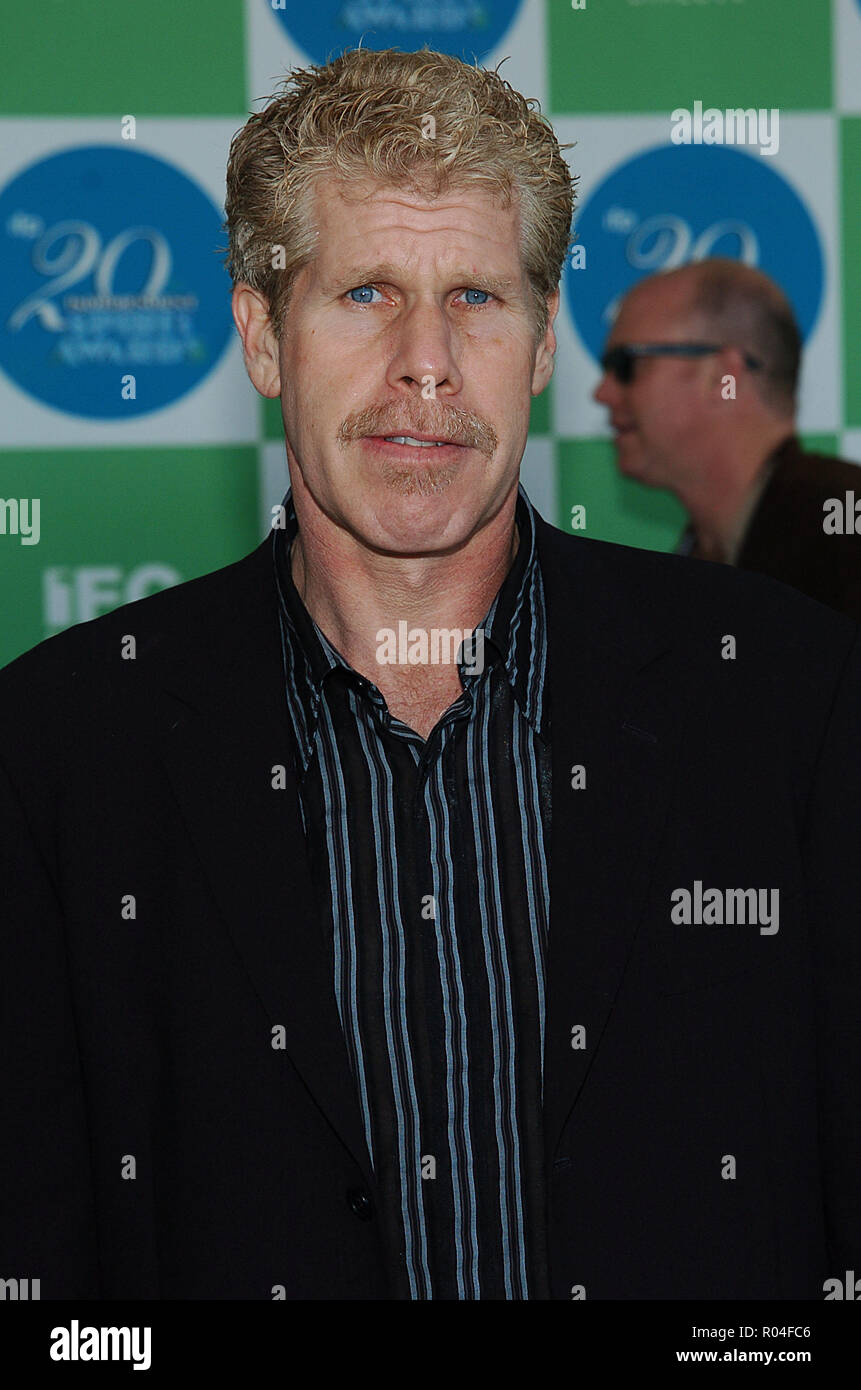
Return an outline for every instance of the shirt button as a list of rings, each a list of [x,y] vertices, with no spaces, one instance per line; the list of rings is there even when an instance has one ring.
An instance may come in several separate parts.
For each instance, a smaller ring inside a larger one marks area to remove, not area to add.
[[[347,1201],[350,1208],[356,1216],[365,1221],[371,1220],[373,1215],[373,1208],[370,1196],[363,1189],[347,1189]]]

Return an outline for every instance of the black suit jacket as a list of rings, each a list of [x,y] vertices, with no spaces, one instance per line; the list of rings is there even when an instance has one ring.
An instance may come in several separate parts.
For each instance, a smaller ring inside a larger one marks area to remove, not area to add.
[[[861,620],[861,533],[828,534],[823,527],[825,501],[836,497],[842,504],[848,491],[861,500],[861,466],[830,456],[804,452],[797,438],[791,436],[772,455],[773,471],[745,531],[736,562],[740,568],[769,575],[857,620]]]
[[[861,858],[861,655],[856,624],[772,582],[719,566],[568,536],[538,519],[538,542],[548,604],[553,771],[550,922],[544,1108],[552,1296],[596,1299],[823,1298],[823,1280],[861,1266],[861,1053],[859,1030]],[[375,1213],[375,1188],[314,903],[299,818],[267,540],[239,563],[65,631],[0,672],[0,800],[2,807],[3,1168],[0,1261],[2,1277],[41,1278],[42,1298],[371,1299],[389,1296]],[[673,925],[671,893],[702,887],[779,889],[779,929]],[[124,637],[136,638],[136,659],[121,659]],[[572,789],[573,766],[586,768],[586,788]],[[727,634],[738,644],[734,661],[721,657]],[[272,787],[277,766],[287,768],[286,788]]]

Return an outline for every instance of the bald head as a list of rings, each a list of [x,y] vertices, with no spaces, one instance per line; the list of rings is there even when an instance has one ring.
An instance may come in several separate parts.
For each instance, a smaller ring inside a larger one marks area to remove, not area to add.
[[[671,489],[690,509],[730,505],[748,485],[777,443],[793,434],[800,342],[791,306],[778,286],[761,272],[734,261],[715,258],[640,280],[623,298],[606,343],[611,357],[613,348],[650,344],[667,346],[669,353],[634,356],[622,371],[609,365],[593,397],[608,408],[620,472],[646,484]],[[675,345],[700,343],[716,349],[698,357],[672,351]]]
[[[764,367],[753,374],[752,382],[764,405],[777,416],[791,417],[795,414],[802,342],[791,304],[777,284],[761,271],[731,259],[715,258],[651,276],[639,282],[625,298],[641,307],[649,302],[670,308],[676,318],[685,318],[692,336],[738,347],[762,361]]]

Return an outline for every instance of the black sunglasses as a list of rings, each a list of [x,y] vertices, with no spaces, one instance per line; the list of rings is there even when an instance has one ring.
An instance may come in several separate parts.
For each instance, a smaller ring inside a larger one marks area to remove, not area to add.
[[[620,384],[628,384],[633,380],[635,360],[642,357],[663,357],[674,356],[695,358],[719,352],[728,344],[678,343],[619,344],[606,351],[600,360],[603,372],[612,374]],[[747,366],[752,369],[761,368],[763,364],[758,358],[743,352],[743,358]]]

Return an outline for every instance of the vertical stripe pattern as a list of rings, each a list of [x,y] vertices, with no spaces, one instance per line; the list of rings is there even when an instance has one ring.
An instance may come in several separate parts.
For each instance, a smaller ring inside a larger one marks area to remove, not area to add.
[[[460,665],[462,692],[425,739],[391,714],[377,685],[349,665],[306,611],[290,576],[290,547],[298,529],[290,492],[284,499],[285,525],[272,532],[286,703],[295,740],[295,769],[313,882],[331,962],[333,987],[375,1178],[375,1210],[387,1256],[393,1298],[522,1299],[547,1296],[545,1189],[542,1130],[545,975],[549,915],[550,763],[546,616],[532,505],[521,487],[515,512],[521,540],[513,563],[484,620],[484,670],[470,674]]]

